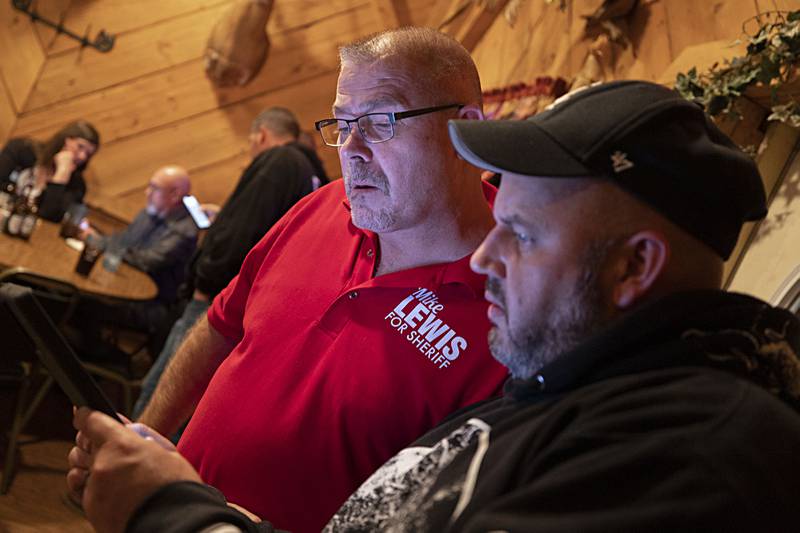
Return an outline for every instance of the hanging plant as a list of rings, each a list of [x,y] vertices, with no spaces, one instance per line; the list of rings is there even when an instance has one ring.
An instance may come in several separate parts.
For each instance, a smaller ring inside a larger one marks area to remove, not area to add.
[[[800,94],[797,67],[800,62],[800,11],[788,12],[771,12],[759,15],[751,19],[760,23],[756,33],[748,38],[747,55],[725,62],[724,66],[714,65],[707,73],[698,73],[695,67],[685,73],[678,73],[675,87],[682,96],[703,106],[707,113],[716,117],[732,116],[738,118],[735,101],[745,93],[749,96],[761,93],[766,94],[766,101],[771,110],[768,120],[778,120],[800,128],[800,106],[797,101]],[[773,21],[760,24],[766,18]]]

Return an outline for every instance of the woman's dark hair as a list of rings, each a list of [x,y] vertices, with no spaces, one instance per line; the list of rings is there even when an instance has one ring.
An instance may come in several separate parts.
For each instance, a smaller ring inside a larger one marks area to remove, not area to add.
[[[80,120],[69,123],[42,144],[37,155],[37,163],[42,166],[52,168],[54,156],[63,149],[64,143],[67,138],[81,138],[94,144],[99,150],[100,142],[99,134],[92,124],[86,121]],[[79,167],[79,169],[85,168],[86,162]]]

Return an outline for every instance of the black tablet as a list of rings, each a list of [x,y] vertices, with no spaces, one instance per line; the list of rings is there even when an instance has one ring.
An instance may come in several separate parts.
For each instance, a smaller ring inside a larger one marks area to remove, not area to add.
[[[74,405],[79,407],[86,406],[102,412],[123,423],[117,414],[116,410],[92,377],[85,369],[76,355],[38,301],[31,288],[4,282],[0,287],[0,300],[2,304],[2,313],[0,313],[0,325],[5,337],[15,336],[28,339],[27,345],[35,351],[39,359]],[[21,343],[17,342],[17,346],[10,349],[19,349]]]

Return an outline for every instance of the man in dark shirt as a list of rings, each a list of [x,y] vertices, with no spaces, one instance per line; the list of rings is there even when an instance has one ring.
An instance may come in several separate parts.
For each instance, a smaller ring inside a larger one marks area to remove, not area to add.
[[[138,417],[146,406],[164,369],[188,331],[206,311],[210,302],[237,274],[246,255],[258,241],[299,199],[328,181],[323,166],[313,149],[298,141],[300,130],[296,117],[288,109],[273,106],[265,110],[254,119],[249,136],[250,152],[253,158],[203,240],[202,245],[191,262],[187,283],[191,297],[179,319],[175,322],[160,353],[145,379],[140,396],[134,408],[134,417]]]
[[[81,302],[81,317],[86,312],[91,319],[84,329],[86,336],[84,343],[89,353],[103,353],[104,345],[100,343],[103,327],[110,324],[140,330],[156,336],[170,315],[170,309],[176,303],[179,286],[183,283],[188,262],[195,250],[198,230],[182,202],[182,198],[190,192],[190,180],[186,170],[178,166],[170,165],[158,169],[151,178],[146,189],[147,204],[124,230],[108,237],[101,237],[92,227],[83,231],[82,236],[85,240],[92,240],[108,253],[120,255],[125,262],[147,273],[157,285],[158,291],[154,300],[142,302],[127,301],[123,302],[86,298]],[[152,346],[161,344],[155,338]]]

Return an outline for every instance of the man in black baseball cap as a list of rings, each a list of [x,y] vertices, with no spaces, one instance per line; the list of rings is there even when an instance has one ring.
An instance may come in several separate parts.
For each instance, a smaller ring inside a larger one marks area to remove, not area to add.
[[[497,224],[472,257],[472,268],[487,275],[491,352],[513,372],[504,397],[469,408],[451,417],[391,459],[358,489],[330,521],[325,531],[545,531],[553,533],[624,531],[790,531],[800,523],[797,489],[800,442],[800,363],[797,358],[800,324],[792,315],[752,298],[720,291],[723,259],[730,254],[743,222],[765,215],[764,194],[756,167],[693,106],[665,88],[642,82],[620,82],[590,88],[559,102],[550,110],[524,122],[450,122],[451,136],[459,154],[476,165],[504,173],[493,211]],[[79,439],[96,443],[91,478],[100,495],[125,490],[139,495],[142,502],[127,526],[127,531],[195,531],[225,524],[247,531],[272,531],[267,523],[256,524],[227,506],[219,493],[196,482],[198,477],[180,456],[143,440],[102,414],[81,409],[76,416]],[[77,447],[71,452],[72,478],[87,468]],[[106,495],[108,515],[119,506]]]
[[[595,85],[566,95],[547,110],[525,121],[450,122],[451,138],[458,152],[472,164],[504,174],[495,209],[496,227],[473,257],[472,268],[489,276],[487,292],[495,325],[490,335],[493,352],[518,377],[529,378],[541,367],[608,323],[653,300],[690,289],[720,289],[724,262],[734,250],[743,222],[761,218],[767,213],[762,182],[754,162],[721,133],[699,107],[660,85],[632,80]]]

